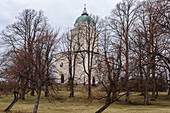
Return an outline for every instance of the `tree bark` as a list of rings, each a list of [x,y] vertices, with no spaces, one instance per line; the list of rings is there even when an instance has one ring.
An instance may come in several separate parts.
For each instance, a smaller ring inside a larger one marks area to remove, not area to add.
[[[111,104],[107,104],[105,105],[97,111],[94,113],[101,113]]]
[[[150,60],[150,56],[149,55],[148,61],[149,61],[147,65],[147,71],[145,81],[145,85],[144,98],[144,105],[148,105],[148,78],[150,74],[150,62],[149,64]]]
[[[144,87],[143,87],[144,86],[144,83],[143,84],[142,59],[141,59],[141,56],[139,57],[139,71],[140,71],[140,92],[142,93],[140,95],[144,95]],[[140,46],[140,54],[143,53],[141,52],[141,46]],[[141,40],[140,40],[141,41]],[[141,43],[141,42],[140,43]]]
[[[148,66],[147,66],[147,74],[146,74],[146,78],[145,78],[144,105],[148,105],[148,77],[149,77],[149,73],[150,73],[150,65],[148,61]],[[149,60],[149,61],[151,61]],[[150,56],[149,56],[150,57]],[[149,59],[150,59],[150,58]]]
[[[126,93],[119,96],[120,97],[115,97],[115,99],[111,100],[111,96],[110,98],[111,92],[108,92],[107,97],[107,99],[104,106],[102,107],[97,111],[94,113],[101,113],[109,106],[113,103],[118,100],[125,95],[126,95]]]
[[[68,97],[74,97],[74,83],[73,78],[70,78],[70,96]]]
[[[38,109],[39,103],[41,92],[41,86],[38,90],[38,92],[35,104],[34,108],[33,113],[37,113]]]
[[[14,92],[13,95],[14,93],[14,99],[12,103],[4,110],[6,112],[10,110],[18,100],[20,97],[18,97],[18,92]]]
[[[152,99],[150,100],[155,100],[156,99],[155,92],[156,92],[155,87],[155,77],[151,78],[153,79],[153,83],[152,92]]]
[[[35,94],[35,90],[33,89],[31,89],[31,94],[29,95],[34,96]]]
[[[152,79],[153,83],[151,84],[153,84],[152,89],[152,100],[155,100],[156,99],[155,94],[156,90],[156,86],[155,73],[155,55],[153,55],[152,60]],[[154,51],[153,48],[153,43],[152,46],[152,51]]]
[[[25,100],[25,89],[22,89],[21,92],[20,96],[21,94],[20,98],[23,100]]]
[[[88,80],[88,98],[91,98],[91,75],[89,75]]]
[[[125,54],[126,62],[125,66],[126,64],[126,71],[125,69],[126,73],[125,71],[126,75],[125,74],[127,84],[126,85],[126,92],[127,90],[126,96],[126,100],[125,100],[128,104],[130,101],[130,96],[128,83],[129,81],[129,44],[128,40],[129,42],[128,37],[128,28],[127,30],[125,40],[126,49]]]
[[[156,98],[159,96],[158,89],[156,89]]]
[[[144,105],[148,105],[148,90],[147,81],[146,79],[145,81],[145,87],[144,100]],[[147,79],[147,75],[146,78]]]
[[[48,96],[49,92],[48,85],[46,85],[45,88],[45,97],[48,97],[49,95]]]
[[[20,98],[23,100],[25,100],[25,86],[27,85],[26,80],[25,78],[21,77],[21,89]]]
[[[29,95],[34,96],[35,94],[35,87],[33,83],[31,86],[31,94]]]
[[[170,95],[170,87],[169,85],[168,91],[168,95]]]
[[[129,89],[127,89],[126,98],[126,102],[129,103],[130,103],[130,95],[129,91],[130,93]]]
[[[144,105],[148,105],[148,78],[150,74],[150,57],[149,55],[147,67],[147,71],[145,81],[145,90],[144,93],[145,91],[144,98]]]

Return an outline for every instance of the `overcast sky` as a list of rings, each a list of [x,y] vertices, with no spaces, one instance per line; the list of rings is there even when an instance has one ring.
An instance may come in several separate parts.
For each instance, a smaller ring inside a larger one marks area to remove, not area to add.
[[[39,10],[43,10],[45,16],[48,17],[49,22],[53,27],[58,28],[60,27],[61,29],[72,28],[76,19],[80,16],[83,10],[84,4],[86,4],[87,10],[89,14],[97,15],[100,17],[104,18],[104,17],[109,15],[111,11],[115,6],[117,3],[121,1],[122,0],[0,0],[0,31],[6,27],[4,26],[6,26],[13,23],[15,20],[16,22],[15,17],[24,9],[34,9],[38,11]]]

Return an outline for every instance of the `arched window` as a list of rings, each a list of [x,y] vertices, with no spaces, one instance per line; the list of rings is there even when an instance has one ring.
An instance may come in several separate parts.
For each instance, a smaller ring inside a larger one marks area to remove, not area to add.
[[[95,86],[95,77],[93,77],[92,81],[92,85]]]
[[[64,75],[62,73],[61,78],[61,83],[64,83]]]
[[[61,62],[60,67],[63,67],[63,62]]]

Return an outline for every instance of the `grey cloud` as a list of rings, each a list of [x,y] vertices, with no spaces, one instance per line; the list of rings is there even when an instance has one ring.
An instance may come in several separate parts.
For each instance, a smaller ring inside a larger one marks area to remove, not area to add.
[[[77,17],[78,18],[80,16],[83,10],[83,6],[85,2],[87,5],[87,10],[89,14],[97,15],[101,17],[109,16],[111,9],[113,9],[117,2],[119,2],[122,0],[0,0],[1,7],[0,8],[1,19],[0,20],[0,31],[5,28],[3,27],[12,23],[11,22],[15,21],[15,16],[16,16],[24,9],[29,8],[37,10],[42,10],[44,11],[44,15],[47,16],[50,24],[55,27],[60,27],[64,29],[65,29],[68,27],[73,27],[73,25]]]

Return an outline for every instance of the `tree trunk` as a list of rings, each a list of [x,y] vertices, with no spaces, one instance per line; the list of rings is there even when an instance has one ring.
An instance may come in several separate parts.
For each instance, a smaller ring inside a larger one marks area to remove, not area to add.
[[[70,78],[70,96],[68,97],[74,97],[74,83],[73,78]]]
[[[145,91],[144,91],[144,105],[148,105],[148,78],[150,74],[150,65],[148,61],[148,64],[147,64],[147,74],[146,74],[146,78],[145,78],[145,89],[144,89]],[[150,58],[149,58],[150,59]],[[150,60],[149,61],[150,61]]]
[[[46,85],[45,88],[45,97],[48,97],[49,92],[48,85]]]
[[[146,89],[145,88],[144,100],[144,105],[148,105],[148,93]]]
[[[141,57],[139,59],[139,63],[140,77],[140,90],[141,94],[139,95],[144,95],[144,89],[143,76],[142,68]],[[141,54],[141,49],[140,52]]]
[[[35,95],[35,91],[34,84],[32,84],[31,90],[31,94],[29,95],[34,96]]]
[[[125,63],[126,67],[126,71],[125,69],[126,73],[125,71],[126,74],[125,75],[127,84],[126,85],[126,92],[127,90],[126,96],[126,100],[125,100],[128,104],[130,101],[130,96],[128,83],[129,81],[129,45],[128,38],[128,34],[127,33],[129,32],[126,32],[125,42],[126,48],[125,55],[126,61],[126,65]]]
[[[170,95],[170,87],[169,85],[168,91],[168,95]]]
[[[150,100],[155,100],[156,99],[155,94],[156,85],[155,74],[155,57],[153,55],[152,62],[152,79],[153,83],[151,84],[153,84],[152,91],[152,99]]]
[[[156,89],[156,98],[159,96],[158,89]]]
[[[108,92],[107,93],[107,97],[105,103],[106,104],[97,111],[94,113],[102,113],[111,103],[111,91],[110,91]]]
[[[127,79],[126,87],[126,100],[125,98],[126,103],[130,103],[130,94],[129,85],[128,87],[129,83],[128,84],[129,80],[128,79],[129,79],[127,75],[126,81]]]
[[[25,100],[25,89],[21,89],[20,99],[21,98],[23,100]]]
[[[147,53],[148,52],[147,66],[147,67],[146,71],[147,69],[146,73],[145,77],[146,75],[145,80],[145,88],[144,101],[144,105],[148,105],[148,79],[150,76],[151,62],[152,64],[150,52],[151,52],[151,43],[152,45],[151,41],[150,39],[148,46],[147,50],[148,49]]]
[[[21,77],[21,85],[20,83],[21,87],[20,85],[21,89],[20,98],[23,100],[25,100],[25,91],[27,84],[27,80],[23,77]]]
[[[126,97],[126,103],[130,103],[130,93],[128,92],[130,92],[128,88],[127,90]]]
[[[38,90],[38,92],[35,104],[33,113],[37,113],[38,109],[39,103],[41,92],[41,86]]]
[[[107,104],[105,105],[97,111],[94,113],[101,113],[111,104]]]
[[[34,96],[35,94],[35,90],[33,89],[31,89],[31,94],[29,95]]]
[[[144,97],[144,105],[148,105],[148,81],[149,69],[147,69],[147,73],[148,72],[146,76],[145,82],[145,86]],[[149,68],[149,67],[148,66],[148,68]]]
[[[88,82],[88,98],[91,98],[91,75],[89,75]]]
[[[156,90],[155,92],[155,83],[153,83],[152,95],[152,99],[150,100],[155,100],[156,99],[155,94]],[[154,80],[153,79],[153,81],[154,81]]]
[[[14,93],[14,99],[12,103],[4,110],[6,112],[10,110],[18,100],[20,97],[18,97],[18,92],[14,92],[13,95]]]

